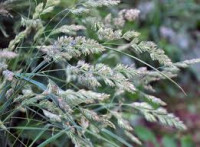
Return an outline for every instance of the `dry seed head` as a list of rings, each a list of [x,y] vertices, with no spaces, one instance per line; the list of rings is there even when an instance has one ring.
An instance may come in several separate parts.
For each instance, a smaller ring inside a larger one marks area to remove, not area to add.
[[[0,58],[11,59],[17,57],[17,54],[13,52],[5,50],[1,50],[3,51],[0,51]]]
[[[131,10],[126,10],[124,17],[129,21],[133,21],[137,19],[140,13],[140,10],[136,9],[129,9]]]
[[[14,73],[8,70],[4,70],[6,71],[3,71],[3,74],[6,80],[7,79],[8,81],[12,81],[14,77]]]

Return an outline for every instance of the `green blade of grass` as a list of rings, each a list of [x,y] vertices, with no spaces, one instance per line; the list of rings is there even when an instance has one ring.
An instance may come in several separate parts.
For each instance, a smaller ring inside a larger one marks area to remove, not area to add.
[[[113,145],[115,147],[120,147],[120,146],[112,142],[104,137],[100,135],[98,135],[98,133],[91,132],[90,130],[86,129],[86,132],[97,138],[110,144],[111,145]]]
[[[69,128],[66,129],[59,132],[55,135],[54,135],[45,141],[41,143],[38,147],[44,147],[55,140],[61,136],[65,133],[65,131],[69,130]]]
[[[127,142],[127,141],[120,137],[116,135],[110,131],[106,129],[102,129],[102,133],[103,132],[107,134],[120,142],[128,147],[134,147],[132,145]]]
[[[16,73],[15,76],[26,81],[31,83],[35,85],[41,89],[42,90],[46,90],[46,86],[43,84],[37,81],[31,79],[25,76],[22,75],[24,74],[20,74]]]
[[[48,125],[47,124],[44,128],[37,136],[32,142],[29,147],[32,147],[37,140],[43,135],[45,131],[47,131],[50,126]]]

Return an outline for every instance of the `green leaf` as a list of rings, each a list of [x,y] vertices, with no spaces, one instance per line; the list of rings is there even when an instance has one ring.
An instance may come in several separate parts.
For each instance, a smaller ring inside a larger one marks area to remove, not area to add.
[[[138,126],[134,128],[134,131],[140,140],[144,141],[148,141],[153,143],[155,146],[156,147],[158,147],[157,140],[156,142],[156,137],[153,132],[148,129],[148,128],[142,126]]]
[[[15,74],[15,76],[26,81],[31,83],[35,85],[42,90],[46,90],[46,86],[43,84],[30,78],[23,75],[24,74],[17,74],[19,73]]]
[[[50,126],[48,125],[46,125],[43,130],[41,130],[39,134],[37,136],[32,142],[30,145],[30,147],[34,145],[35,142],[42,136],[45,131],[47,131]]]
[[[127,142],[127,141],[120,137],[114,134],[110,131],[106,129],[102,129],[102,133],[103,132],[109,135],[117,140],[128,147],[132,147],[132,145]]]
[[[135,128],[135,132],[140,139],[144,141],[153,141],[151,140],[156,141],[156,138],[154,134],[153,135],[153,131],[152,133],[148,128],[140,126],[139,126]]]
[[[45,141],[41,143],[38,147],[44,147],[54,141],[65,133],[65,131],[69,130],[68,129],[64,129],[66,130],[63,130],[59,132],[55,135],[54,135]]]
[[[164,139],[163,137],[162,142],[164,147],[170,147],[168,146],[173,147],[177,147],[177,146],[176,142],[174,138],[169,136],[164,136]]]
[[[194,142],[192,140],[191,136],[185,136],[181,138],[181,147],[195,147]]]

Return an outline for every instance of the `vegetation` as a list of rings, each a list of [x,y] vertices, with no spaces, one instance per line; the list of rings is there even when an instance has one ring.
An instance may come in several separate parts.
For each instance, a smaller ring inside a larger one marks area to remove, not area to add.
[[[71,1],[53,0],[39,1],[8,0],[0,4],[0,13],[2,17],[0,24],[2,34],[9,40],[0,51],[0,125],[1,129],[0,133],[2,146],[37,146],[41,147],[50,144],[57,146],[124,146],[142,145],[143,136],[137,132],[145,132],[143,128],[136,127],[138,126],[132,122],[142,116],[149,122],[155,122],[163,125],[158,127],[169,126],[177,130],[186,130],[187,128],[181,120],[173,114],[166,110],[166,103],[160,98],[154,96],[156,91],[151,84],[165,79],[171,82],[183,93],[186,93],[172,78],[178,75],[181,68],[185,68],[192,64],[199,62],[200,59],[187,60],[173,63],[163,50],[152,41],[145,41],[141,36],[141,34],[132,28],[130,25],[136,23],[140,12],[138,9],[127,9],[122,7],[119,0],[77,0]],[[10,32],[4,22],[10,23],[10,18],[14,30],[16,34],[14,38],[10,37]],[[150,64],[138,57],[144,55],[151,59]]]

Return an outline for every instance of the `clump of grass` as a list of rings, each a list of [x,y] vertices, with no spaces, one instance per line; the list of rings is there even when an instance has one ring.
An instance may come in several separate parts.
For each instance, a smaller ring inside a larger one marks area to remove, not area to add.
[[[154,91],[151,82],[160,80],[167,79],[174,83],[180,88],[171,78],[177,75],[179,68],[186,67],[191,64],[199,62],[199,59],[190,60],[178,63],[173,63],[167,55],[157,45],[152,42],[140,40],[140,34],[135,30],[124,31],[126,23],[134,23],[139,15],[139,10],[134,9],[128,10],[124,9],[116,13],[108,13],[105,17],[98,15],[99,7],[114,9],[115,5],[119,4],[119,0],[85,0],[79,1],[66,8],[61,5],[59,0],[48,0],[36,4],[33,13],[25,14],[21,19],[21,23],[23,30],[17,34],[14,39],[10,41],[8,47],[0,51],[0,81],[1,79],[0,89],[1,135],[6,136],[6,140],[1,142],[5,145],[14,145],[18,144],[31,146],[35,145],[44,146],[50,143],[57,145],[62,143],[70,145],[71,143],[77,146],[121,146],[121,144],[128,146],[132,146],[129,141],[142,145],[141,141],[134,134],[134,124],[131,124],[130,120],[132,116],[140,114],[150,122],[156,122],[183,130],[187,128],[180,119],[167,111],[164,107],[166,104],[161,99],[149,94],[145,91]],[[149,64],[134,56],[133,51],[137,54],[148,53],[153,60],[162,66],[159,70]],[[140,62],[146,67],[137,68],[134,64],[130,66],[126,65],[120,63],[122,55]],[[60,11],[53,17],[56,10]],[[29,134],[29,137],[24,134]]]

